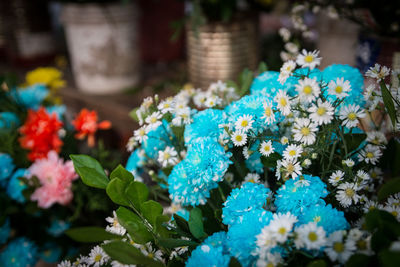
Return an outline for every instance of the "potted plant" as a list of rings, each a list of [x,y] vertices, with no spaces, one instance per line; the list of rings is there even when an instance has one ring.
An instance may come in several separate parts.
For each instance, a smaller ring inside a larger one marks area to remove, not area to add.
[[[98,0],[65,0],[62,13],[62,20],[65,27],[65,32],[73,71],[77,87],[84,92],[98,94],[106,94],[119,92],[124,89],[135,85],[139,79],[138,68],[139,70],[139,59],[137,39],[137,11],[135,5],[126,1]]]

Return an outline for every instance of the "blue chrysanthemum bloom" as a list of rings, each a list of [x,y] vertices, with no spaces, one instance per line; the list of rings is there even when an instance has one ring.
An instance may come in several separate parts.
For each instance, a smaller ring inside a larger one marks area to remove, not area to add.
[[[240,188],[233,189],[224,204],[222,211],[223,224],[230,225],[241,222],[243,220],[243,216],[247,214],[250,210],[262,209],[266,203],[269,195],[270,189],[261,184],[248,182],[243,184]]]
[[[302,175],[302,176],[286,181],[285,184],[280,187],[276,193],[274,203],[277,208],[277,212],[285,213],[289,212],[296,216],[298,216],[305,210],[312,206],[325,203],[321,198],[327,196],[328,192],[326,188],[326,184],[322,182],[320,178],[308,175]],[[300,181],[301,178],[304,181]]]
[[[210,236],[200,245],[196,249],[192,251],[191,255],[186,263],[186,267],[213,267],[217,266],[226,267],[229,265],[230,260],[230,256],[228,251],[226,247],[226,232],[218,232]]]
[[[294,87],[297,82],[297,79],[293,77],[288,78],[286,82],[282,85],[278,80],[279,76],[279,72],[273,71],[266,71],[255,78],[250,88],[250,91],[252,95],[260,94],[268,97],[272,101],[276,94],[279,90],[283,90],[287,92],[290,96],[294,96],[295,90],[294,92],[295,87]]]
[[[163,120],[161,125],[156,128],[157,129],[152,130],[147,134],[148,138],[147,140],[142,143],[142,147],[148,157],[154,160],[158,159],[158,152],[163,150],[168,146],[172,146],[171,139],[175,139],[172,131],[169,126],[167,121]]]
[[[133,174],[135,178],[139,178],[142,174],[143,172],[142,168],[144,165],[146,160],[145,153],[143,149],[137,149],[133,151],[128,159],[127,163],[125,168]]]
[[[0,152],[0,181],[4,180],[10,177],[15,167],[12,157],[9,154],[3,153]]]
[[[43,101],[48,95],[49,94],[49,90],[44,85],[40,84],[36,84],[25,88],[19,88],[11,90],[10,93],[11,95],[18,104],[31,109],[38,109]]]
[[[218,142],[211,138],[203,138],[192,144],[188,149],[186,158],[175,166],[168,178],[169,192],[174,202],[184,205],[190,205],[194,206],[205,203],[210,194],[209,191],[217,187],[219,182],[222,180],[225,173],[232,162],[229,159],[231,155],[230,153],[226,153],[223,147]]]
[[[7,190],[6,190],[9,197],[20,203],[24,203],[26,200],[22,193],[27,187],[27,185],[18,178],[22,177],[26,177],[28,175],[28,171],[25,169],[20,168],[16,170],[9,181],[9,182],[7,186]]]
[[[64,105],[56,105],[52,106],[46,107],[46,110],[48,114],[56,114],[59,120],[60,119],[64,116],[64,115],[66,111],[66,106]]]
[[[0,226],[0,245],[2,245],[6,243],[10,235],[11,230],[10,223],[9,219],[8,218],[4,221],[3,225]]]
[[[0,112],[0,129],[11,129],[19,126],[20,125],[20,121],[18,117],[15,113],[11,112]]]
[[[294,76],[289,77],[288,81],[290,78],[296,79],[295,85],[296,83],[297,85],[299,77],[297,76],[307,76],[308,78],[315,79],[317,82],[322,81],[323,77],[323,74],[319,69],[315,68],[311,70],[310,68],[299,68],[301,69],[296,69],[293,74]],[[295,76],[297,77],[294,77]]]
[[[217,141],[220,134],[223,133],[223,128],[220,128],[218,125],[226,123],[226,116],[225,112],[221,110],[211,109],[207,109],[197,113],[197,114],[193,116],[193,122],[186,126],[184,133],[185,144],[188,145],[194,142],[198,138],[202,138],[206,137],[213,138]]]
[[[251,266],[257,260],[257,256],[253,256],[251,253],[256,249],[256,244],[257,236],[261,231],[264,226],[268,225],[272,217],[272,213],[261,209],[255,209],[244,214],[242,221],[234,224],[230,226],[228,232],[227,237],[227,241],[229,245],[229,249],[232,256],[236,257],[243,266]]]
[[[40,250],[40,252],[39,256],[44,262],[51,263],[56,263],[61,259],[62,251],[61,247],[60,247],[55,243],[51,242],[47,242]]]
[[[32,267],[36,264],[37,260],[37,254],[38,249],[34,243],[26,238],[22,237],[23,238],[18,238],[9,243],[5,249],[0,253],[0,266],[9,267]]]
[[[361,106],[365,104],[363,93],[364,80],[363,76],[358,69],[348,65],[334,64],[327,67],[323,70],[323,81],[328,84],[331,80],[336,82],[337,78],[344,78],[344,81],[348,80],[351,85],[351,89],[349,93],[348,91],[349,96],[344,98],[344,102],[340,105],[355,104]],[[330,96],[327,98],[334,100],[336,99],[335,96]],[[326,91],[326,96],[328,95]]]
[[[345,230],[349,228],[349,225],[345,217],[343,212],[339,211],[331,206],[331,204],[325,205],[318,205],[307,208],[299,218],[298,224],[306,224],[310,222],[315,222],[318,226],[322,226],[328,235],[333,232],[340,230]]]
[[[248,159],[245,160],[245,164],[246,166],[250,171],[251,172],[255,172],[260,174],[264,172],[264,166],[261,161],[261,156],[262,156],[259,150],[260,141],[257,140],[257,141],[252,144],[249,149],[251,152]]]
[[[58,237],[62,235],[65,231],[69,229],[71,225],[69,222],[63,220],[55,219],[56,220],[52,220],[51,225],[47,229],[47,233],[54,237]]]

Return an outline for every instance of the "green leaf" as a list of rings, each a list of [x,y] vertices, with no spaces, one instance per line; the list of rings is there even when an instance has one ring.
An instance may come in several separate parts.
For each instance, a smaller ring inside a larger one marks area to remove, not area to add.
[[[264,73],[264,72],[268,70],[267,64],[263,61],[262,63],[261,61],[258,67],[258,74]]]
[[[204,230],[202,219],[203,219],[202,215],[202,211],[199,208],[195,207],[197,208],[193,208],[190,212],[188,225],[189,225],[190,232],[194,235],[193,236],[199,239],[203,238],[207,236]]]
[[[198,243],[193,241],[181,239],[165,238],[159,238],[158,241],[159,245],[160,245],[166,248],[173,248],[180,247],[184,246],[195,247],[199,244]]]
[[[103,228],[99,227],[80,227],[76,228],[72,228],[66,231],[64,233],[72,239],[79,242],[86,242],[90,243],[101,242],[106,240],[121,239],[122,237],[118,235],[113,234],[106,231]]]
[[[136,112],[139,108],[136,108],[132,109],[129,113],[129,115],[134,121],[139,122],[139,119]]]
[[[125,193],[129,201],[131,201],[135,208],[140,212],[141,204],[148,199],[149,191],[146,185],[140,182],[134,181],[127,186]]]
[[[315,260],[307,264],[307,267],[326,267],[327,265],[327,263],[323,260]]]
[[[365,139],[366,139],[366,135],[364,134],[356,134],[353,133],[349,134],[345,134],[344,136],[346,143],[348,151],[351,152],[358,148]]]
[[[261,157],[261,160],[264,166],[265,167],[269,168],[276,167],[276,162],[283,157],[278,153],[274,152],[267,157]]]
[[[383,103],[384,101],[385,108],[389,116],[390,117],[394,128],[396,127],[396,111],[395,106],[393,101],[392,96],[387,87],[384,81],[381,81],[380,84],[381,89],[382,93]]]
[[[119,207],[116,212],[118,220],[118,221],[128,232],[132,238],[135,242],[140,244],[144,244],[154,239],[152,235],[144,224],[141,218],[128,209],[123,207]]]
[[[98,161],[86,155],[70,155],[71,160],[73,161],[74,167],[76,171],[82,179],[82,180],[86,185],[97,188],[104,189],[107,187],[109,180],[104,171],[104,170]]]
[[[124,181],[129,183],[130,182],[134,180],[134,177],[132,173],[128,171],[120,164],[111,172],[110,177],[111,180],[115,178],[118,178]]]
[[[109,183],[106,188],[106,192],[107,194],[113,202],[119,205],[128,206],[130,204],[125,194],[125,190],[128,185],[128,183],[118,178],[113,178]]]
[[[173,217],[175,221],[178,228],[182,231],[186,233],[190,233],[190,231],[188,223],[184,218],[176,214],[174,214]]]
[[[162,207],[159,203],[152,200],[150,200],[141,204],[141,209],[140,209],[142,214],[148,221],[151,225],[155,226],[156,224],[156,220],[159,215],[162,215],[163,209]]]
[[[240,267],[242,266],[238,260],[234,257],[232,257],[230,258],[229,267]]]
[[[345,266],[348,267],[353,267],[368,266],[369,261],[369,257],[363,254],[355,254],[350,257],[350,259],[346,262]]]
[[[398,223],[394,216],[386,211],[374,209],[368,212],[365,217],[366,223],[366,227],[368,231],[372,232],[376,229],[383,229],[392,228],[389,226],[394,224],[394,225],[398,224]]]
[[[385,250],[385,251],[380,252],[378,256],[381,263],[381,266],[390,267],[398,267],[400,262],[400,252],[397,252]]]
[[[378,200],[381,201],[387,199],[389,196],[394,194],[400,192],[400,178],[394,178],[390,180],[383,185],[378,192]]]
[[[253,74],[250,70],[246,68],[240,75],[239,82],[240,80],[240,90],[239,94],[240,96],[244,96],[249,90],[252,82],[253,80]]]
[[[102,247],[108,256],[109,256],[113,259],[121,263],[126,264],[138,264],[151,267],[160,267],[165,265],[160,262],[154,260],[142,254],[140,250],[125,242],[121,241],[115,241],[102,245]]]
[[[169,237],[170,233],[170,231],[163,225],[170,220],[170,217],[166,215],[158,215],[156,219],[155,230],[161,237],[165,238]]]

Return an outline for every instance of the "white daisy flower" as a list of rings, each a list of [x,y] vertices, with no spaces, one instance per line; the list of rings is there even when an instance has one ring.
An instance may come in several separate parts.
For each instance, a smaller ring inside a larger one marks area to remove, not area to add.
[[[316,138],[316,134],[315,134],[318,130],[317,125],[311,122],[311,120],[307,118],[296,118],[295,123],[292,129],[292,133],[294,134],[294,140],[302,143],[306,145],[311,145],[315,142]]]
[[[57,263],[57,267],[73,267],[73,265],[70,261],[66,260],[63,260],[65,261],[61,261],[58,265]]]
[[[112,261],[111,263],[111,267],[136,267],[136,265],[128,265],[120,263],[117,261]]]
[[[349,81],[347,79],[345,82],[343,76],[342,78],[338,78],[337,77],[336,82],[333,80],[329,82],[328,87],[329,88],[328,91],[329,94],[335,96],[339,99],[342,99],[348,96],[348,93],[351,89],[351,85]]]
[[[215,95],[212,95],[208,97],[207,98],[204,104],[206,107],[211,108],[217,106],[221,104],[222,100],[221,98]]]
[[[236,130],[244,132],[246,132],[251,129],[252,129],[252,124],[254,123],[253,116],[249,115],[243,115],[239,117],[235,123],[235,126]]]
[[[285,91],[281,90],[279,90],[274,99],[274,100],[277,104],[277,108],[279,109],[282,114],[282,115],[286,116],[290,114],[291,109],[290,108],[290,101],[289,97]]]
[[[357,204],[360,199],[360,196],[356,192],[360,189],[356,183],[350,183],[346,182],[341,184],[337,187],[338,190],[336,194],[336,198],[344,208],[348,207],[352,204]]]
[[[177,152],[174,147],[168,146],[167,146],[164,151],[159,151],[158,154],[158,160],[159,162],[162,166],[164,168],[168,166],[173,166],[177,164],[178,162],[178,157]]]
[[[262,155],[267,157],[272,153],[274,152],[274,148],[273,148],[271,140],[267,141],[263,141],[261,144],[259,151]]]
[[[285,145],[289,143],[289,141],[288,137],[284,136],[280,139],[280,143],[283,145]]]
[[[303,154],[303,149],[301,146],[293,144],[292,144],[288,146],[287,146],[283,153],[283,157],[286,159],[293,159],[297,160],[301,155],[302,152]]]
[[[298,84],[295,85],[296,91],[298,92],[300,100],[307,103],[314,101],[320,94],[321,90],[319,85],[316,80],[316,78],[311,79],[306,77],[304,80],[299,80]]]
[[[128,141],[126,145],[126,148],[128,152],[132,152],[134,150],[134,146],[135,148],[138,144],[139,143],[135,140],[135,136],[131,136]]]
[[[298,249],[303,248],[305,248],[309,250],[318,250],[326,245],[326,233],[323,228],[319,226],[314,222],[310,222],[310,223],[302,225],[295,230],[297,234],[297,236],[295,240],[295,244]]]
[[[244,147],[242,153],[245,159],[249,159],[249,158],[252,153],[252,151],[249,152],[249,148],[248,147]]]
[[[235,131],[237,132],[234,132],[231,138],[235,146],[242,146],[246,144],[247,140],[247,136],[244,132],[240,131]]]
[[[160,110],[162,114],[164,114],[168,112],[172,112],[173,110],[173,106],[174,106],[173,102],[173,98],[169,97],[163,101],[162,100],[158,106],[157,106],[159,110]]]
[[[191,111],[189,107],[187,107],[176,111],[175,116],[172,120],[172,124],[176,126],[181,126],[184,124],[186,125],[191,123],[193,120],[191,117]]]
[[[282,38],[285,41],[283,42],[287,42],[290,38],[291,36],[291,32],[286,28],[283,27],[279,29],[279,34]]]
[[[319,98],[317,104],[313,104],[307,111],[311,113],[309,117],[312,121],[318,125],[328,124],[331,122],[333,118],[334,110],[333,106],[328,102],[324,102],[320,99]]]
[[[145,122],[149,124],[148,126],[149,130],[154,129],[156,129],[161,123],[160,119],[162,118],[162,114],[158,111],[157,111],[155,112],[154,112],[149,116],[145,119]]]
[[[374,67],[370,67],[370,68],[365,74],[365,76],[370,77],[377,80],[378,82],[383,79],[385,79],[386,76],[390,75],[390,68],[385,67],[387,66],[382,66],[377,63],[376,63]]]
[[[273,216],[273,219],[268,226],[269,230],[273,237],[276,241],[281,243],[285,242],[290,235],[293,227],[297,220],[296,216],[293,215],[288,212],[289,213],[283,214],[280,213],[278,214],[275,213]]]
[[[327,244],[324,250],[325,252],[332,261],[337,261],[342,264],[346,262],[354,253],[356,249],[356,246],[354,241],[348,238],[345,242],[344,239],[344,235],[345,231],[336,231],[329,235],[328,239]]]
[[[118,221],[118,219],[115,211],[113,211],[113,217],[107,217],[106,220],[111,225],[106,226],[106,231],[110,232],[111,233],[123,236],[126,232],[126,230]]]
[[[387,144],[387,140],[385,135],[383,132],[377,131],[370,131],[372,132],[367,132],[367,137],[366,141],[378,146],[385,145]]]
[[[256,243],[258,247],[262,250],[268,250],[276,246],[277,245],[277,241],[276,240],[271,234],[271,232],[269,226],[265,226],[261,231],[261,233],[256,236]]]
[[[152,247],[151,242],[149,242],[145,244],[146,245],[142,247],[141,251],[144,255],[148,257],[159,261],[164,262],[163,257],[162,259],[163,254],[161,250],[157,250],[157,249]]]
[[[369,174],[371,178],[375,180],[379,180],[383,178],[383,172],[380,168],[376,167],[375,167],[369,171]]]
[[[377,209],[383,209],[383,205],[380,204],[375,201],[371,200],[367,200],[364,205],[363,208],[364,213],[367,213],[372,210]]]
[[[281,266],[283,262],[283,259],[279,252],[273,253],[267,252],[260,256],[256,263],[256,266],[259,267],[274,267]]]
[[[290,61],[285,62],[282,66],[280,70],[280,74],[278,78],[278,81],[282,84],[284,84],[289,76],[291,76],[293,71],[296,67],[296,63],[292,60],[288,60]]]
[[[344,171],[338,170],[334,172],[333,172],[330,177],[328,181],[334,186],[338,186],[337,185],[341,180],[343,180],[344,174],[346,173],[342,172]]]
[[[396,206],[400,206],[400,193],[399,193],[389,196],[386,203],[388,204],[386,205]]]
[[[95,246],[90,252],[88,257],[88,261],[87,263],[92,265],[95,267],[99,267],[107,263],[110,258],[109,257],[100,246]]]
[[[368,144],[363,150],[362,149],[358,155],[358,159],[361,161],[364,161],[369,164],[376,165],[382,155],[382,153],[379,146],[376,146]]]
[[[193,101],[196,106],[200,108],[203,107],[205,107],[205,103],[207,99],[207,95],[206,92],[199,90],[198,90],[196,94],[193,98]]]
[[[342,125],[349,128],[352,128],[357,126],[359,117],[360,118],[364,118],[366,115],[364,111],[359,106],[354,104],[350,104],[341,108],[339,114],[341,120],[343,120],[343,121]]]
[[[284,159],[280,161],[281,165],[281,171],[285,174],[285,178],[291,176],[292,179],[294,179],[300,175],[302,174],[302,167],[301,167],[299,162],[298,162],[294,159]]]
[[[136,130],[134,132],[134,139],[141,144],[143,142],[147,140],[148,138],[147,133],[148,135],[149,129],[149,127],[143,126]]]
[[[249,173],[244,177],[244,181],[243,183],[249,182],[254,183],[259,183],[260,181],[260,175],[256,173]]]
[[[311,69],[313,69],[320,64],[322,58],[318,57],[319,53],[319,51],[315,50],[312,52],[308,52],[304,49],[303,49],[301,54],[298,55],[296,59],[296,63],[300,66],[304,68],[308,67]]]
[[[369,174],[362,170],[358,170],[356,174],[357,177],[361,179],[361,180],[365,182],[369,181],[371,177],[370,176]]]
[[[273,107],[271,102],[267,100],[263,103],[264,113],[262,117],[260,118],[265,119],[266,124],[273,124],[271,123],[275,122],[275,115],[273,109],[272,109]]]
[[[345,159],[347,160],[342,160],[342,164],[348,166],[346,167],[350,167],[350,168],[354,166],[355,164],[355,162],[351,159]]]

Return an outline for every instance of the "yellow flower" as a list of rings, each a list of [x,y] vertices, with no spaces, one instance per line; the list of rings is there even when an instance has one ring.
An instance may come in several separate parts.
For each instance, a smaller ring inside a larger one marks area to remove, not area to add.
[[[45,85],[52,91],[54,91],[60,88],[65,86],[66,82],[62,78],[62,72],[61,72],[55,68],[49,67],[41,67],[27,73],[26,78],[26,84],[29,86],[40,83]]]

